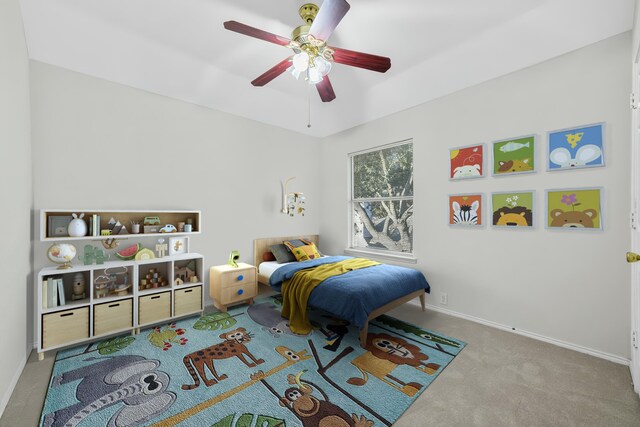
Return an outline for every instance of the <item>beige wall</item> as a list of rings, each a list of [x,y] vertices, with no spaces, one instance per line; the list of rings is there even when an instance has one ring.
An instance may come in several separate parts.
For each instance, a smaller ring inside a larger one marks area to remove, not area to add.
[[[633,27],[633,41],[632,48],[631,52],[633,60],[640,60],[637,55],[640,48],[640,4],[639,0],[635,0],[635,5]]]
[[[191,236],[190,251],[204,254],[206,267],[226,263],[231,250],[240,250],[241,261],[253,263],[253,238],[318,232],[319,181],[319,147],[317,141],[305,136],[252,121],[41,63],[31,61],[31,79],[34,161],[34,209],[197,209],[202,211],[203,234]],[[291,176],[298,177],[289,186],[290,191],[303,191],[307,195],[308,215],[292,218],[280,213],[281,203],[280,180]],[[47,244],[35,242],[35,269],[50,265],[45,258]],[[141,243],[153,248],[155,240],[143,239]],[[81,254],[86,242],[79,242],[76,246]]]
[[[624,252],[629,249],[630,139],[630,115],[627,101],[631,82],[629,62],[632,34],[626,33],[515,73],[479,85],[325,139],[322,144],[323,179],[320,229],[325,252],[341,253],[348,245],[348,153],[408,138],[414,138],[415,246],[419,268],[425,273],[432,287],[429,303],[438,305],[441,292],[448,293],[448,305],[442,308],[623,358],[629,358],[630,272],[624,261]],[[577,171],[549,173],[543,170],[528,175],[453,182],[448,181],[448,148],[536,133],[539,137],[537,162],[542,165],[547,131],[602,121],[606,122],[606,167]],[[486,228],[477,230],[453,229],[447,226],[447,195],[451,193],[509,191],[537,190],[538,228],[532,231],[509,231]],[[561,232],[544,230],[544,189],[588,186],[604,186],[605,231],[601,232]]]
[[[32,198],[29,96],[29,64],[18,0],[1,0],[0,5],[0,201],[0,225],[2,229],[2,244],[0,248],[0,257],[2,268],[2,279],[0,285],[0,323],[4,325],[0,358],[0,415],[4,409],[31,348],[32,343],[28,336],[28,313],[32,306],[31,263],[31,220]]]

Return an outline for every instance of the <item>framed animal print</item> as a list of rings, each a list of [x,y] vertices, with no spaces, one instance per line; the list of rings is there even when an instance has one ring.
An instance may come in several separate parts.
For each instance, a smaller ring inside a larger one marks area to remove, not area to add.
[[[450,180],[456,180],[477,178],[481,178],[485,176],[485,144],[474,145],[454,148],[449,150],[450,156],[450,171],[449,175]]]
[[[604,166],[604,132],[605,122],[549,132],[548,133],[547,170],[550,171],[569,170]]]
[[[493,166],[493,170],[492,174],[495,176],[502,176],[527,173],[532,173],[536,171],[535,157],[536,135],[525,136],[497,141],[492,142]]]
[[[546,195],[547,228],[552,229],[587,230],[603,230],[602,206],[602,188],[577,188],[575,189],[547,190]]]
[[[521,229],[523,228],[532,229],[535,225],[535,191],[518,191],[516,192],[494,192],[491,196],[491,223],[494,227],[517,228]]]
[[[473,194],[468,194],[448,195],[449,225],[454,226],[468,226],[473,227],[480,226],[484,226],[483,211],[483,193],[475,193]]]

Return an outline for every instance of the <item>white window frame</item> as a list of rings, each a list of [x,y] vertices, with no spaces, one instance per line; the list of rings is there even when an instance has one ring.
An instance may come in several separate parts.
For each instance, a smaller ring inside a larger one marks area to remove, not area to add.
[[[403,140],[355,152],[348,153],[349,169],[349,189],[347,215],[349,236],[348,239],[348,246],[344,252],[349,255],[359,256],[363,255],[388,261],[395,261],[413,263],[417,263],[415,241],[415,239],[412,243],[413,252],[400,252],[380,249],[355,247],[353,242],[354,237],[353,204],[359,200],[374,201],[382,201],[411,200],[413,204],[414,229],[412,237],[415,237],[415,220],[416,216],[415,195],[415,178],[413,182],[413,195],[409,197],[386,197],[378,198],[354,199],[354,167],[353,162],[355,156],[372,152],[375,152],[398,146],[410,144],[413,152],[413,137]],[[415,159],[413,156],[412,161],[415,169]]]

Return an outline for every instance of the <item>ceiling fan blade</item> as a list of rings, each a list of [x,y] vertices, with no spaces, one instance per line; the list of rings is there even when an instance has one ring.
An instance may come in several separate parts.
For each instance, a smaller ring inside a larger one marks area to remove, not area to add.
[[[324,0],[310,28],[309,33],[318,39],[325,41],[329,38],[339,23],[350,9],[350,5],[344,0]]]
[[[280,36],[240,23],[236,21],[228,21],[223,24],[225,29],[232,31],[252,37],[267,41],[272,43],[284,46],[288,45],[290,43],[290,39]]]
[[[332,47],[334,51],[333,58],[334,62],[379,72],[384,73],[391,67],[391,62],[390,58],[369,54]]]
[[[279,63],[252,81],[251,84],[255,86],[263,86],[265,85],[286,71],[291,65],[291,61],[292,57],[290,56]]]
[[[315,85],[322,101],[325,102],[330,102],[336,98],[336,96],[330,81],[328,75],[323,77],[323,80]]]

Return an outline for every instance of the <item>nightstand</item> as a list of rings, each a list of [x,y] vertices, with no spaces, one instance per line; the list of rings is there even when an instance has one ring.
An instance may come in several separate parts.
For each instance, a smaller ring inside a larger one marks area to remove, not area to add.
[[[228,306],[239,304],[244,302],[253,303],[253,299],[257,294],[257,270],[255,266],[243,263],[238,263],[237,269],[229,265],[223,265],[215,266],[210,268],[210,295],[214,300],[214,306],[225,313]]]

